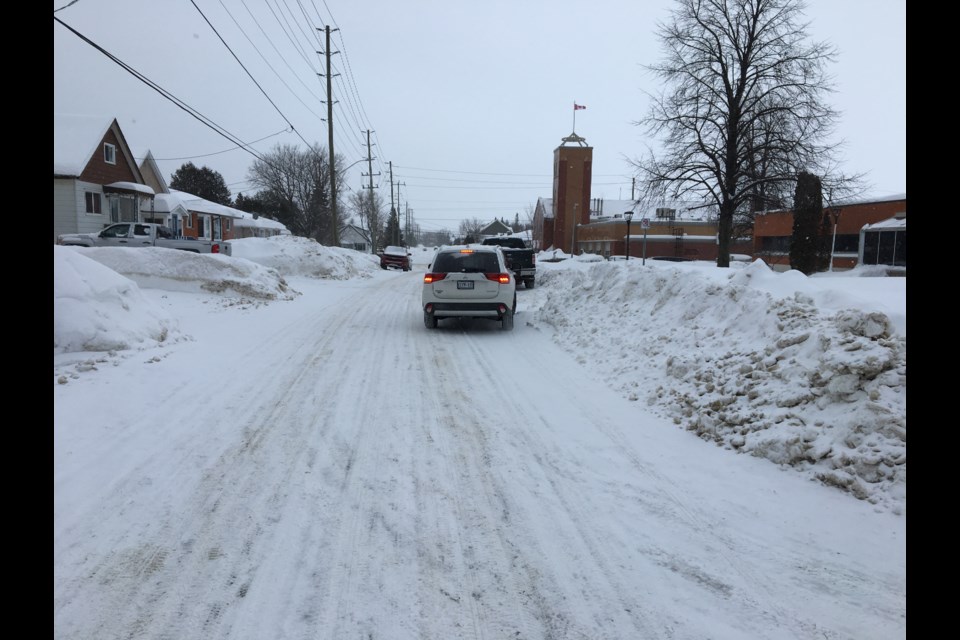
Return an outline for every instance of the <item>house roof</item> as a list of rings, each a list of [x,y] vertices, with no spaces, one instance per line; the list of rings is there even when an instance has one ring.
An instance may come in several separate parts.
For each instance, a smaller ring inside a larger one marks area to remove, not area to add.
[[[481,229],[480,233],[484,234],[509,233],[513,233],[513,228],[499,220],[496,219]]]
[[[257,215],[237,209],[207,200],[186,192],[171,189],[169,194],[158,194],[155,198],[155,210],[162,213],[183,213],[187,211],[211,214],[233,218],[235,225],[242,227],[277,229],[289,233],[286,226],[279,222]],[[183,209],[178,211],[178,207]]]
[[[54,175],[75,177],[80,175],[98,148],[104,137],[114,122],[112,118],[66,114],[54,114]]]
[[[861,228],[865,231],[869,230],[873,231],[894,230],[905,230],[906,226],[906,217],[895,217],[875,223],[865,225]]]
[[[174,189],[170,189],[170,194],[177,196],[181,204],[189,211],[216,215],[233,218],[243,218],[245,212],[207,200],[198,196]]]
[[[543,210],[544,218],[551,219],[554,217],[553,206],[553,198],[538,198],[538,204]]]

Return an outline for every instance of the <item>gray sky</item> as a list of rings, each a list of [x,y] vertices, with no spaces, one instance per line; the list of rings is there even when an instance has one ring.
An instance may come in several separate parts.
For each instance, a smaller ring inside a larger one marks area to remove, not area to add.
[[[576,130],[594,149],[593,197],[629,199],[632,171],[628,159],[638,157],[650,142],[635,122],[647,114],[646,90],[655,93],[661,88],[642,66],[659,60],[661,51],[653,35],[655,23],[666,18],[673,1],[556,0],[410,1],[266,0],[56,0],[53,6],[59,19],[225,131],[264,154],[277,144],[327,143],[325,74],[322,27],[331,25],[334,51],[334,149],[352,163],[366,157],[366,129],[372,131],[374,184],[389,203],[389,160],[400,192],[422,230],[455,229],[463,218],[524,220],[538,197],[550,197],[553,151],[573,128],[574,102],[588,107],[576,112]],[[843,169],[848,173],[867,172],[872,197],[906,192],[905,0],[807,0],[811,38],[830,41],[840,52],[830,71],[837,82],[831,103],[842,113],[836,136],[846,141]],[[253,156],[190,115],[56,21],[54,25],[54,112],[116,117],[135,155],[151,150],[166,178],[187,161],[219,171],[233,194],[253,192],[246,180]],[[354,190],[368,184],[366,161],[349,168],[347,183]]]

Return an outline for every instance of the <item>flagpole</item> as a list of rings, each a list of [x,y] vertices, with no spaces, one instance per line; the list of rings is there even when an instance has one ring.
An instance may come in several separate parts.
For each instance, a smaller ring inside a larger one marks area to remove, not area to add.
[[[573,123],[572,130],[575,134],[575,127],[576,107],[576,103],[574,103],[573,112]]]

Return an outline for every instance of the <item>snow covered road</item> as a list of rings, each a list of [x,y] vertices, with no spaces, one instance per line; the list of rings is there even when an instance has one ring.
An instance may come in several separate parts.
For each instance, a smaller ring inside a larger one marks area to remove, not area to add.
[[[498,323],[448,321],[428,332],[420,319],[418,273],[384,272],[344,282],[289,279],[302,296],[265,305],[226,306],[203,294],[145,291],[160,305],[173,309],[192,339],[149,352],[113,357],[72,383],[69,395],[55,387],[54,552],[54,637],[66,639],[485,639],[889,639],[906,637],[905,520],[759,459],[710,446],[579,372],[579,364],[525,317],[523,288],[514,332],[502,332]],[[180,365],[187,350],[207,367]]]

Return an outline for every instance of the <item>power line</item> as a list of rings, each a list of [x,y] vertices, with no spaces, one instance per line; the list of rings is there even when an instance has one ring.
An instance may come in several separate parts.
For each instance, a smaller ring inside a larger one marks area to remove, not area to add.
[[[168,91],[164,89],[135,69],[112,54],[55,16],[54,20],[85,42],[99,51],[119,66],[199,121],[220,135],[260,160],[267,162],[263,157],[250,148],[236,136],[230,133],[225,129],[191,107]]]
[[[242,147],[236,146],[227,149],[211,153],[184,157],[164,158],[154,158],[158,161],[166,161],[189,160],[217,155],[235,150]],[[287,128],[278,132],[244,144],[254,144],[270,138],[279,135],[288,131]]]
[[[280,110],[273,101],[239,59],[212,24],[203,13],[194,0],[190,0],[193,5],[238,63],[244,70],[250,78],[290,127],[301,139],[309,148],[309,144]]]
[[[320,97],[312,93],[307,85],[300,79],[300,75],[295,72],[267,34],[261,25],[259,21],[255,18],[244,0],[242,0],[244,7],[269,44],[271,45],[282,61],[310,94],[319,102],[321,101]],[[240,31],[247,39],[268,66],[298,100],[314,115],[322,120],[322,118],[312,111],[293,91],[273,68],[243,29],[224,4],[223,0],[219,0],[221,5],[237,26]]]

